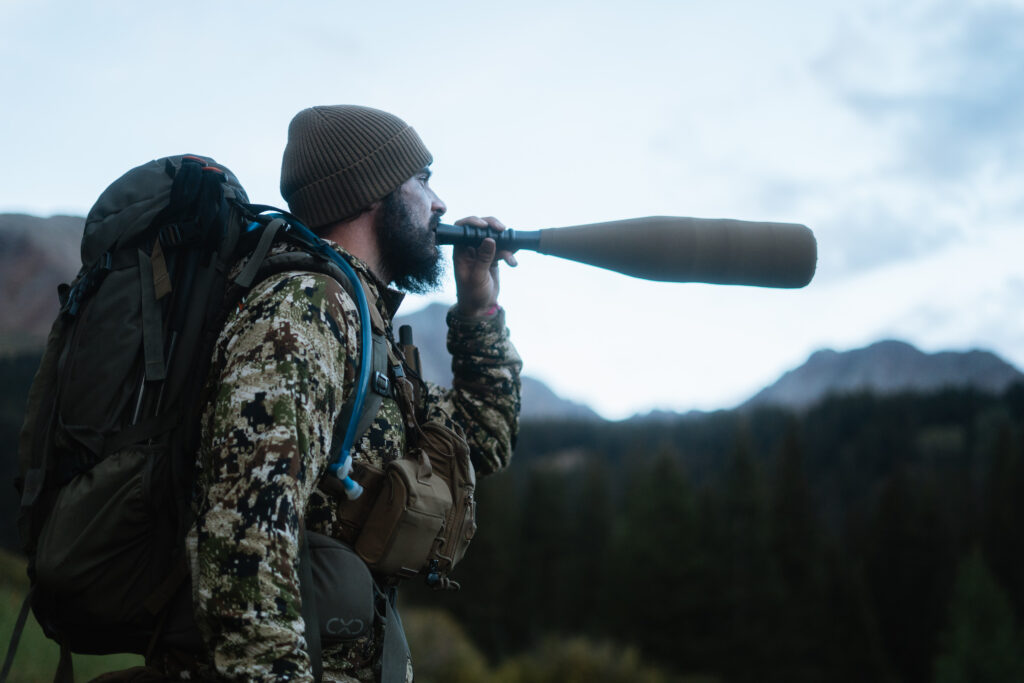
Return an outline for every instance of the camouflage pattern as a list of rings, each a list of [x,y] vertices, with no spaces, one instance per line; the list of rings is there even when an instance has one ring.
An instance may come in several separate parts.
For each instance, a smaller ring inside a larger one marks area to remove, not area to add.
[[[349,294],[329,276],[310,273],[285,273],[259,283],[228,321],[217,342],[209,384],[211,399],[204,413],[202,446],[197,462],[197,519],[188,536],[197,622],[209,650],[210,660],[177,672],[178,677],[255,681],[311,681],[297,577],[299,530],[302,524],[321,533],[338,536],[335,506],[316,486],[330,459],[333,429],[344,402],[358,377],[359,314]],[[417,413],[455,422],[464,428],[481,476],[508,466],[518,427],[520,362],[500,313],[488,319],[463,319],[450,312],[448,346],[454,358],[454,389],[426,386]],[[354,459],[379,466],[402,455],[405,441],[403,424],[396,401],[387,398],[369,430],[352,450]],[[374,681],[373,663],[379,650],[379,636],[324,650],[324,681]],[[402,295],[382,286],[363,263],[340,250],[367,284],[388,327]]]

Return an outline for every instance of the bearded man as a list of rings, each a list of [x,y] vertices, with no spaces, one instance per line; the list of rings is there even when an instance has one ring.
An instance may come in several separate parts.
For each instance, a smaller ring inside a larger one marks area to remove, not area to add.
[[[196,521],[188,537],[195,614],[208,656],[181,670],[179,676],[245,681],[314,681],[315,639],[303,618],[300,553],[304,529],[349,542],[353,536],[341,503],[321,486],[338,447],[337,424],[359,378],[361,321],[353,294],[328,274],[285,271],[257,284],[221,331],[214,353],[197,467]],[[372,309],[385,328],[390,358],[403,359],[390,324],[404,292],[425,292],[437,286],[443,271],[433,231],[447,207],[429,186],[431,156],[414,130],[397,117],[375,109],[348,105],[312,107],[297,114],[291,123],[282,165],[281,190],[293,214],[333,247],[358,274]],[[415,384],[413,417],[391,393],[384,396],[369,428],[352,447],[353,462],[372,471],[407,455],[421,423],[442,424],[466,442],[477,475],[486,475],[508,466],[518,427],[521,362],[509,339],[499,303],[498,260],[515,266],[515,258],[487,238],[478,248],[455,247],[453,262],[458,302],[448,311],[448,348],[453,357],[454,389],[426,384],[402,362],[388,368],[392,388],[403,377]],[[357,639],[322,647],[322,676],[329,681],[397,680],[381,663],[384,644],[379,628]],[[504,229],[496,218],[467,217],[457,223]],[[378,593],[393,596],[394,577],[374,575]],[[403,659],[399,679],[411,680],[411,664]],[[394,617],[387,626],[393,632],[401,623]]]

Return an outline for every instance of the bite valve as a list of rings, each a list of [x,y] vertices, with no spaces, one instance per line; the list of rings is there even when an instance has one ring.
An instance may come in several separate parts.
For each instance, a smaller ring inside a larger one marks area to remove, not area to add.
[[[352,459],[350,454],[346,452],[339,462],[330,464],[327,468],[341,480],[346,497],[350,500],[354,500],[360,497],[363,492],[363,487],[357,482],[350,477],[352,466]]]
[[[363,492],[363,487],[357,482],[350,477],[346,477],[341,480],[344,488],[346,497],[350,500],[354,500],[360,497]]]

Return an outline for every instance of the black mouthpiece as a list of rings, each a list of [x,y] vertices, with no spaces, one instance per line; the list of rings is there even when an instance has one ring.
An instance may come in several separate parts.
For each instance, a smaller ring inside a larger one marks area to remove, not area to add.
[[[540,242],[540,231],[525,231],[509,229],[500,232],[490,228],[483,228],[466,225],[458,225],[439,224],[436,230],[436,243],[443,244],[477,246],[487,237],[494,239],[499,251],[538,250]]]

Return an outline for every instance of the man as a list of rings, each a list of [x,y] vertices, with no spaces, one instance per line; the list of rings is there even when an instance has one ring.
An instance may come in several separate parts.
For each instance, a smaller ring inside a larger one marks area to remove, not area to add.
[[[342,539],[337,502],[316,487],[337,449],[332,432],[358,378],[360,319],[354,300],[335,279],[319,273],[291,272],[273,276],[257,285],[223,329],[215,348],[198,465],[197,521],[188,536],[196,616],[209,656],[194,675],[241,681],[311,681],[312,674],[299,594],[299,542],[302,527]],[[303,110],[293,119],[283,160],[281,190],[293,214],[335,247],[361,277],[370,300],[388,326],[402,296],[387,284],[418,293],[437,285],[442,271],[432,229],[447,208],[429,186],[431,156],[413,129],[393,115],[361,106],[324,106]],[[507,466],[518,427],[520,361],[509,340],[498,298],[498,259],[515,266],[513,254],[497,253],[493,239],[475,248],[456,248],[453,260],[458,302],[448,313],[448,346],[453,356],[454,389],[420,386],[416,418],[448,421],[463,429],[479,476]],[[397,402],[387,397],[366,434],[353,447],[353,461],[378,467],[403,455],[409,435]],[[376,681],[381,645],[378,633],[352,643],[323,650],[324,680]],[[459,222],[504,229],[497,219],[469,217]]]

